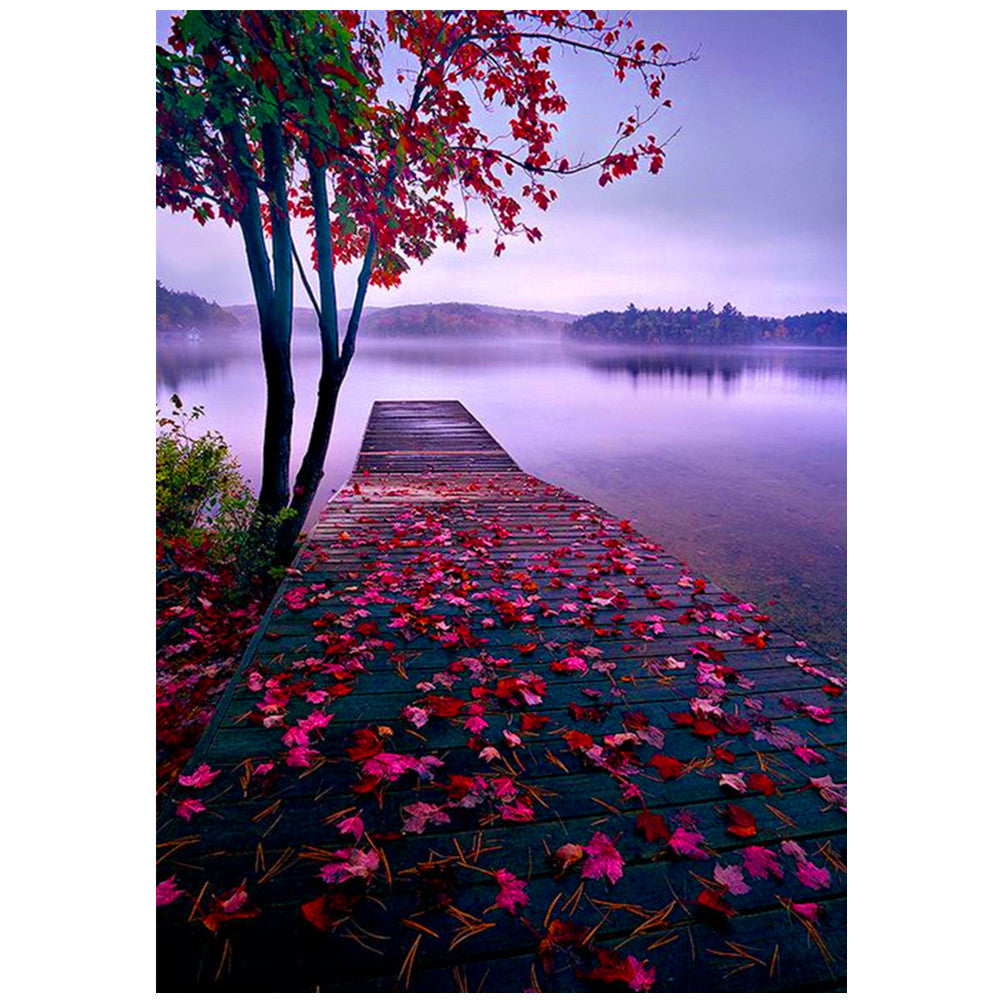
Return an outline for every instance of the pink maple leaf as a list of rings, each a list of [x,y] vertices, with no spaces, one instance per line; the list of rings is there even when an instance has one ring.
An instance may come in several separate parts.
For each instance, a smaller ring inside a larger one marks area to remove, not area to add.
[[[799,863],[804,863],[807,859],[805,851],[800,845],[793,841],[787,840],[781,842],[781,848],[783,853],[792,857]]]
[[[624,970],[628,976],[628,985],[633,992],[650,991],[656,977],[655,967],[645,968],[645,962],[631,955],[627,956]]]
[[[487,728],[489,724],[486,719],[479,715],[475,715],[469,717],[464,724],[464,728],[478,735]]]
[[[577,656],[571,656],[559,661],[552,662],[551,667],[554,672],[577,672],[585,674],[588,670],[588,665],[583,659]]]
[[[318,755],[318,751],[311,747],[305,746],[293,746],[289,751],[287,755],[287,761],[290,766],[303,768],[311,766],[314,760]]]
[[[744,867],[752,878],[761,879],[772,875],[779,880],[783,878],[783,871],[779,860],[774,851],[756,846],[748,846],[742,850]]]
[[[220,897],[218,901],[219,909],[224,913],[230,914],[237,912],[243,908],[248,900],[248,895],[243,884],[232,891],[228,896]]]
[[[606,876],[613,885],[622,877],[624,865],[622,857],[615,848],[613,843],[604,833],[596,832],[588,844],[584,846],[585,857],[582,873],[584,878],[598,879]]]
[[[406,755],[383,752],[365,761],[362,767],[363,773],[369,776],[394,781],[408,771],[413,771],[425,778],[431,778],[433,773],[432,769],[443,765],[443,761],[436,757],[428,755],[418,758]]]
[[[317,728],[323,728],[329,724],[333,718],[333,714],[325,714],[317,710],[313,710],[309,715],[300,721],[299,725],[302,730],[307,731]]]
[[[406,817],[403,829],[403,833],[414,833],[419,834],[423,833],[428,823],[432,825],[443,825],[449,823],[451,818],[444,807],[423,802],[417,802],[411,805],[403,806],[402,811]]]
[[[168,905],[184,894],[175,884],[176,875],[172,875],[171,877],[157,884],[156,889],[156,906]]]
[[[410,758],[408,762],[410,767],[422,778],[429,779],[433,776],[433,769],[444,765],[444,761],[432,755],[426,755],[419,758]]]
[[[512,804],[501,804],[499,807],[499,814],[504,819],[516,822],[528,822],[534,818],[533,808],[528,804],[520,800]]]
[[[830,884],[830,874],[827,869],[818,867],[808,860],[800,862],[797,869],[797,875],[800,881],[809,888],[815,889],[828,888]]]
[[[698,846],[705,839],[700,833],[677,827],[668,842],[668,846],[679,855],[694,858],[708,858],[707,853]]]
[[[716,863],[713,874],[713,878],[716,882],[735,895],[742,895],[747,893],[751,890],[744,880],[740,865],[723,866]]]
[[[805,714],[809,715],[813,720],[822,724],[831,724],[834,722],[830,708],[810,705],[803,705],[801,711]]]
[[[813,903],[791,903],[791,909],[801,917],[812,923],[817,923],[823,909],[821,904]]]
[[[414,705],[408,705],[403,708],[402,713],[405,719],[418,729],[422,728],[429,721],[429,714],[425,709]]]
[[[514,915],[516,905],[525,906],[530,902],[525,890],[528,883],[518,879],[511,873],[504,868],[495,873],[495,877],[501,888],[496,897],[496,905]]]
[[[191,775],[180,776],[178,779],[179,784],[186,787],[204,788],[208,786],[220,772],[219,770],[212,771],[207,764],[202,763]]]
[[[192,816],[205,810],[204,804],[199,799],[188,798],[178,802],[176,811],[178,816],[185,820],[190,821]]]
[[[489,779],[494,793],[502,801],[507,802],[511,801],[517,797],[518,791],[517,787],[511,778],[505,775],[496,777]]]
[[[285,746],[292,747],[303,747],[308,745],[310,741],[308,731],[298,726],[293,726],[288,729],[282,738],[282,742]]]
[[[729,788],[741,794],[747,792],[747,787],[743,777],[744,772],[739,772],[735,773],[722,773],[719,782],[720,787]]]
[[[822,755],[808,747],[801,746],[793,747],[793,753],[807,764],[816,763],[825,763],[826,758]]]
[[[355,815],[346,818],[337,825],[338,830],[342,833],[352,836],[358,841],[364,835],[364,824],[361,815]]]
[[[830,774],[822,777],[809,779],[809,784],[819,792],[824,801],[838,806],[845,811],[847,803],[846,798],[846,783],[840,784],[834,782]]]
[[[321,868],[320,876],[325,882],[334,884],[342,882],[354,877],[358,877],[369,880],[380,865],[380,858],[377,851],[354,848],[350,848],[333,852],[331,862]]]

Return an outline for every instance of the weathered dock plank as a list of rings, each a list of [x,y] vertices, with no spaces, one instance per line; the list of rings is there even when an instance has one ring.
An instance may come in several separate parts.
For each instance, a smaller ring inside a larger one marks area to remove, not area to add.
[[[840,668],[781,630],[758,609],[702,578],[623,522],[579,497],[527,474],[457,400],[375,403],[353,475],[329,503],[279,593],[160,821],[158,987],[161,991],[574,991],[594,988],[748,992],[839,989],[846,980],[846,702]]]

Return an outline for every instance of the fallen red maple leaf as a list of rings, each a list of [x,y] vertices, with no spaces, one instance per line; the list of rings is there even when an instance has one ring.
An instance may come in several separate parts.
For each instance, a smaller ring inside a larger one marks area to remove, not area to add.
[[[643,810],[637,815],[636,824],[638,830],[649,844],[659,840],[669,841],[671,834],[662,816],[651,812],[647,810]]]
[[[364,894],[360,892],[342,892],[327,894],[302,904],[301,911],[306,920],[323,932],[329,932],[338,924],[348,917]]]
[[[576,969],[577,978],[608,984],[626,983],[633,992],[649,991],[655,981],[655,969],[646,967],[645,961],[641,961],[633,956],[621,956],[609,949],[598,948],[594,951],[599,964],[593,970],[587,971]]]
[[[532,713],[523,713],[520,718],[521,730],[524,732],[538,732],[550,721],[550,717],[543,715]]]
[[[552,967],[556,952],[561,949],[568,948],[582,948],[584,940],[588,937],[590,931],[587,927],[558,919],[553,919],[548,926],[545,938],[539,943],[539,952],[544,970],[548,973],[552,972]]]
[[[568,746],[572,749],[590,748],[594,745],[593,738],[589,734],[574,730],[567,730],[563,737]]]
[[[691,727],[692,733],[699,736],[707,737],[711,737],[719,733],[719,727],[707,719],[696,719]]]
[[[756,835],[756,820],[752,813],[742,807],[734,804],[729,804],[723,814],[726,825],[727,832],[740,837],[752,837]]]
[[[750,789],[760,792],[767,796],[774,794],[776,790],[775,782],[768,776],[759,772],[753,772],[747,779],[747,784]]]
[[[723,899],[721,894],[711,889],[703,889],[694,902],[700,906],[708,910],[713,914],[718,914],[728,918],[736,915],[737,911],[726,903]]]
[[[680,776],[683,771],[684,765],[679,761],[672,757],[662,754],[655,754],[650,759],[649,764],[655,768],[662,778],[666,780],[674,779]]]

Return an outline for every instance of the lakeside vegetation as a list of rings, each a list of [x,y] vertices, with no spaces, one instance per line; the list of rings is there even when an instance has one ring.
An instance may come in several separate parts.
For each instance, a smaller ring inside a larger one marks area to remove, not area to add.
[[[674,344],[697,345],[799,345],[844,347],[847,343],[847,314],[829,310],[786,317],[782,319],[744,315],[729,302],[718,312],[710,302],[704,309],[637,309],[633,303],[623,312],[603,311],[581,317],[569,326],[566,336],[581,341],[607,344],[648,345]]]
[[[202,406],[186,410],[176,394],[167,413],[157,412],[156,467],[156,733],[158,794],[170,786],[188,760],[265,609],[282,574],[273,568],[272,530],[261,530],[255,497],[226,441],[216,431],[196,432],[193,426],[205,415]]]

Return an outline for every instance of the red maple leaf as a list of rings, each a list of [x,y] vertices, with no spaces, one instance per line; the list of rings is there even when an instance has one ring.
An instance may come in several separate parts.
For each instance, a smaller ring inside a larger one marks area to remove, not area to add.
[[[520,718],[521,730],[525,732],[538,732],[550,721],[550,717],[533,713],[523,713]]]
[[[727,831],[735,836],[744,837],[752,837],[756,835],[756,820],[752,813],[740,806],[733,804],[728,804],[723,814]]]
[[[302,904],[301,911],[306,920],[323,932],[328,932],[350,915],[353,909],[363,896],[363,892],[337,892],[322,896]]]
[[[766,796],[774,794],[776,790],[775,784],[770,777],[762,773],[754,772],[747,779],[747,784],[750,789],[761,792]]]
[[[700,736],[710,738],[718,734],[720,728],[707,719],[696,719],[691,728],[692,734]]]
[[[662,816],[651,812],[647,810],[643,810],[637,815],[636,824],[638,830],[649,844],[658,841],[669,841],[671,834]]]
[[[453,696],[443,695],[429,695],[421,700],[433,716],[443,718],[455,718],[466,704],[462,699]]]
[[[542,960],[543,967],[547,973],[551,972],[554,959],[559,950],[569,948],[582,948],[584,940],[589,936],[590,929],[584,926],[554,918],[548,926],[545,938],[539,943],[539,955]]]
[[[655,754],[650,759],[649,764],[655,768],[662,778],[667,780],[674,779],[680,776],[683,771],[684,765],[679,761],[672,757],[662,754]]]
[[[563,737],[570,749],[591,748],[594,744],[593,738],[589,734],[574,730],[567,730]]]
[[[599,948],[595,950],[598,965],[590,971],[576,969],[577,978],[607,984],[626,983],[633,992],[649,991],[655,981],[655,968],[646,968],[646,963],[632,956],[622,956],[609,949]]]
[[[709,889],[703,889],[695,901],[700,906],[710,911],[711,915],[720,915],[727,918],[735,916],[737,911],[726,903],[719,892]]]

